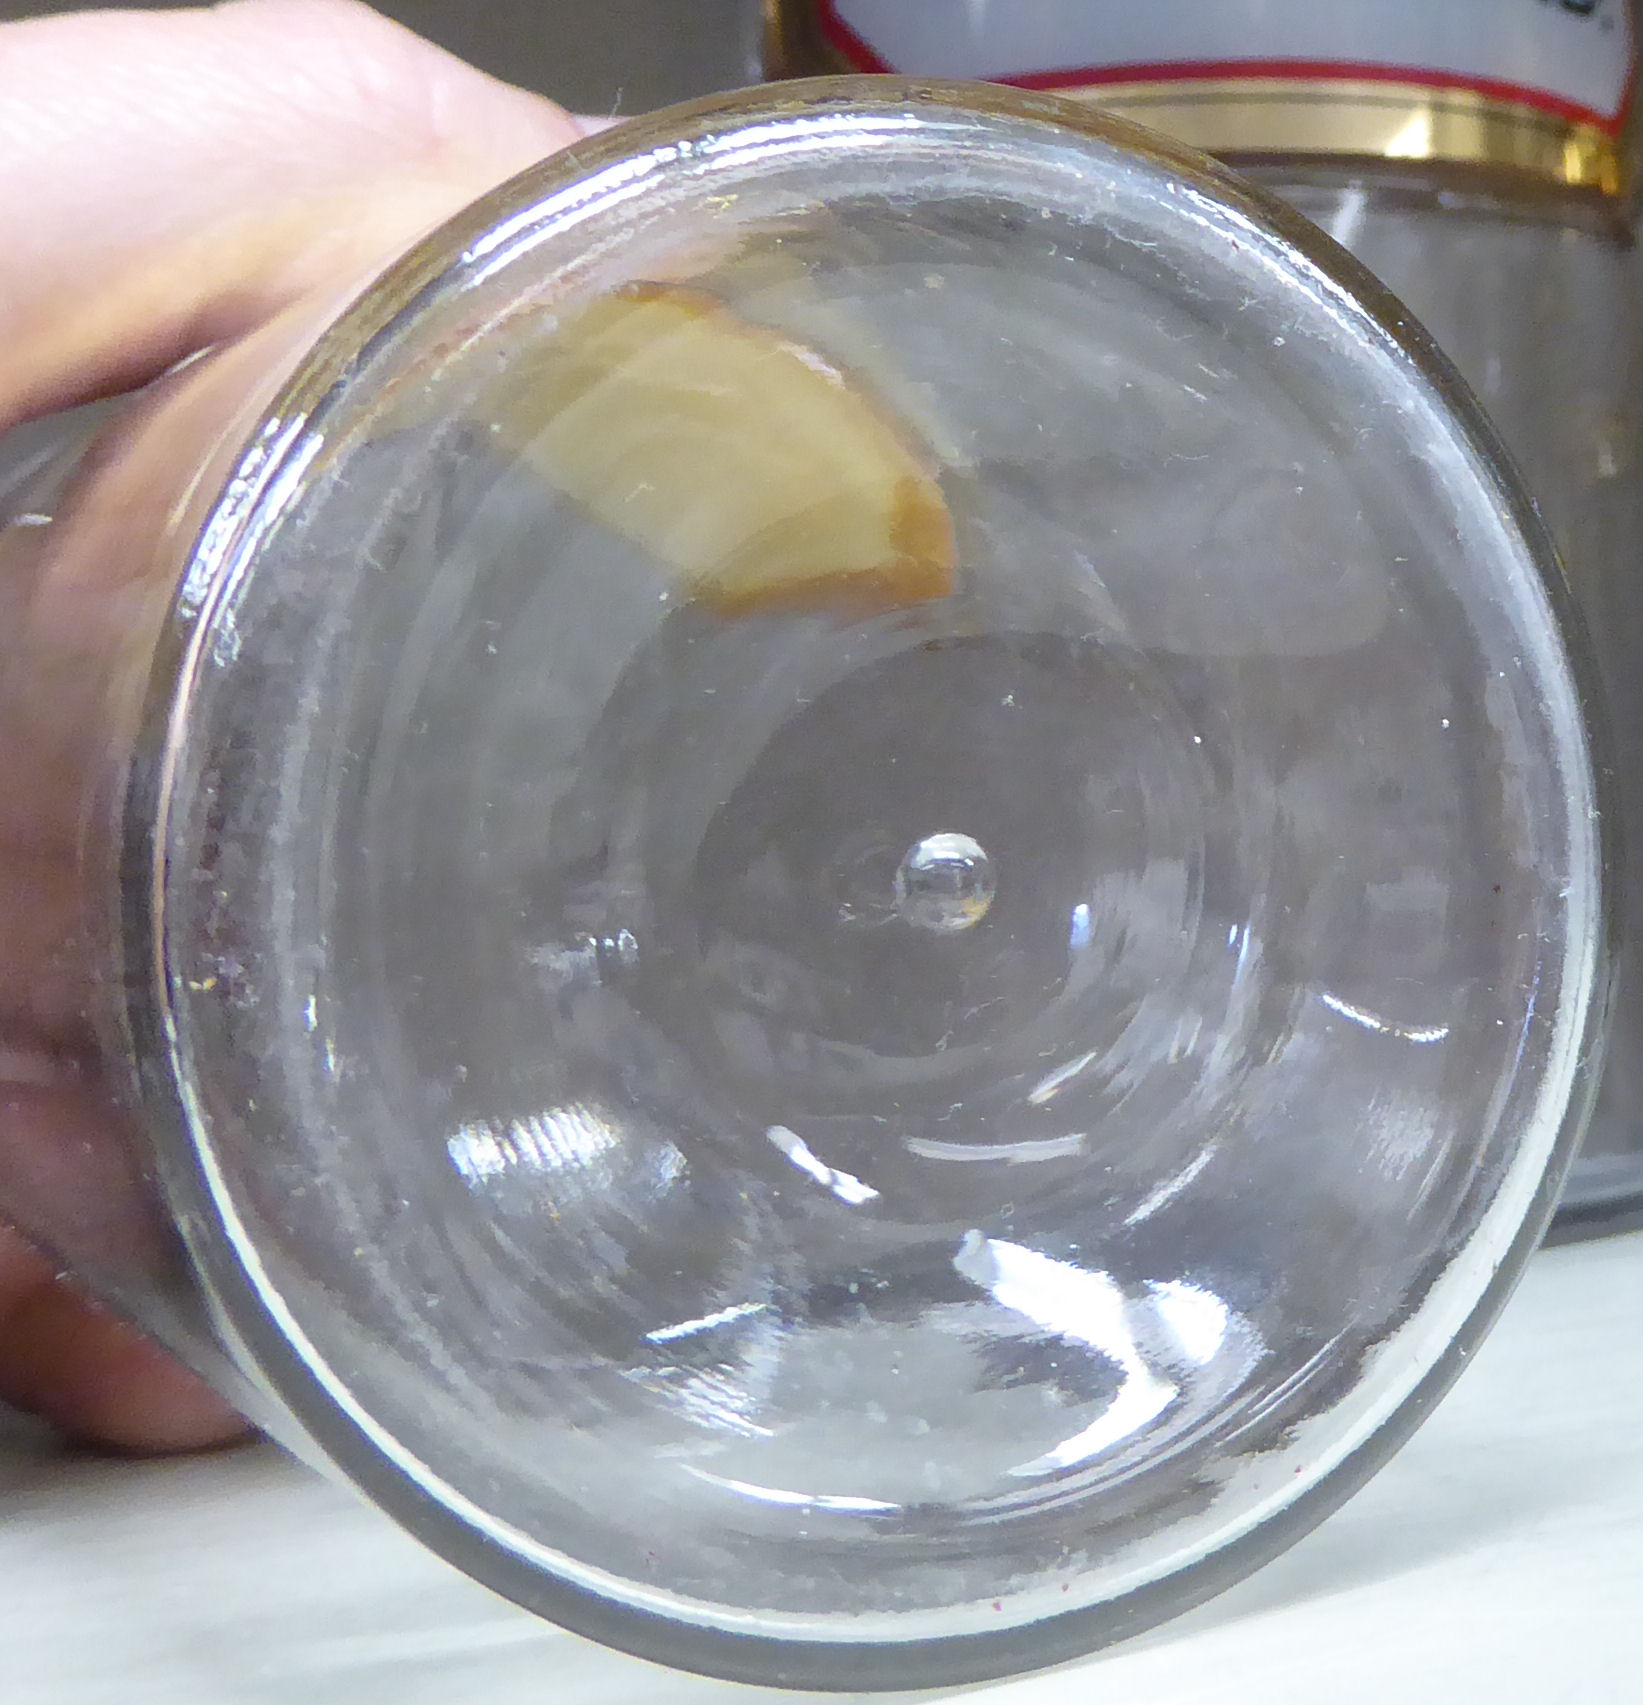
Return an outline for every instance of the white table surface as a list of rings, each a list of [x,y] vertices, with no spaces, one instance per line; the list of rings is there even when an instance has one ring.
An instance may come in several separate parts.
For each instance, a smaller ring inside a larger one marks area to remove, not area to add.
[[[1347,1507],[1263,1573],[1168,1628],[1074,1667],[983,1689],[993,1705],[1201,1705],[1643,1705],[1643,1235],[1541,1253],[1498,1329],[1446,1403],[1394,1463]],[[790,1698],[655,1670],[553,1630],[456,1575],[359,1503],[267,1446],[190,1460],[138,1464],[75,1456],[28,1435],[0,1445],[0,1694],[6,1705],[500,1705],[749,1705]]]

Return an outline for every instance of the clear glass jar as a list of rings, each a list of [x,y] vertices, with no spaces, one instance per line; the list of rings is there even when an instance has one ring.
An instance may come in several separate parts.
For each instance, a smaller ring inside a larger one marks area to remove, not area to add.
[[[775,71],[866,70],[979,77],[1060,92],[1157,128],[1230,161],[1292,202],[1371,267],[1435,337],[1488,409],[1549,520],[1593,634],[1618,745],[1628,845],[1643,838],[1643,618],[1635,565],[1643,554],[1643,512],[1638,409],[1643,393],[1643,263],[1634,239],[1632,100],[1637,36],[1630,0],[1449,0],[1425,5],[1172,0],[1120,18],[1075,0],[971,4],[961,15],[923,0],[785,0],[770,7],[769,58]],[[1588,1137],[1560,1205],[1559,1232],[1570,1236],[1627,1226],[1643,1215],[1643,886],[1631,888],[1615,1048]]]
[[[1582,644],[1546,535],[1453,372],[1370,277],[1283,205],[1190,154],[1070,104],[1006,91],[836,81],[698,104],[611,132],[505,187],[392,268],[337,322],[320,309],[180,370],[123,412],[51,429],[80,441],[15,450],[0,538],[0,798],[9,808],[7,924],[49,941],[59,1001],[17,976],[10,1028],[74,1069],[4,1124],[0,1205],[296,1447],[323,1457],[459,1567],[570,1627],[664,1662],[789,1686],[932,1686],[1051,1663],[1159,1620],[1245,1573],[1319,1519],[1396,1448],[1464,1363],[1542,1231],[1584,1121],[1606,1022],[1612,873]]]

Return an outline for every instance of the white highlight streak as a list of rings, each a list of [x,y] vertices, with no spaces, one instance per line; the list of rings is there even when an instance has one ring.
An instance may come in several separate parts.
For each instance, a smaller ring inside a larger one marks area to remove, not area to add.
[[[471,1180],[489,1179],[518,1168],[550,1173],[583,1167],[619,1145],[618,1131],[590,1109],[577,1103],[508,1121],[505,1126],[477,1120],[462,1126],[446,1141],[447,1152],[458,1171]]]
[[[1128,1226],[1140,1223],[1165,1206],[1196,1180],[1218,1151],[1218,1143],[1211,1142],[1182,1170],[1160,1184],[1127,1216],[1124,1223]]]
[[[1030,1093],[1028,1099],[1030,1105],[1037,1107],[1045,1105],[1068,1083],[1084,1071],[1096,1058],[1099,1051],[1093,1049],[1045,1076]]]
[[[1331,993],[1325,992],[1320,997],[1323,1004],[1341,1016],[1375,1033],[1387,1035],[1419,1045],[1429,1045],[1443,1041],[1450,1035],[1451,1027],[1407,1028],[1391,1023],[1364,1009],[1351,1004]]]
[[[921,1158],[947,1162],[1002,1162],[1012,1165],[1037,1163],[1056,1159],[1074,1157],[1084,1153],[1088,1140],[1087,1133],[1073,1132],[1059,1137],[989,1144],[968,1144],[917,1137],[906,1138],[904,1146],[908,1152]]]
[[[848,1204],[856,1207],[879,1198],[879,1192],[852,1175],[829,1167],[813,1153],[798,1135],[785,1126],[773,1125],[766,1130],[767,1139],[800,1170]]]
[[[685,1465],[685,1471],[704,1482],[768,1504],[841,1513],[894,1513],[902,1507],[898,1504],[854,1496],[806,1492],[763,1486],[717,1475],[693,1465]]]
[[[1220,1297],[1188,1282],[1177,1280],[1148,1283],[1158,1312],[1188,1359],[1198,1366],[1207,1366],[1220,1351],[1226,1339],[1230,1319],[1228,1307]]]
[[[730,1306],[708,1315],[646,1333],[646,1341],[655,1344],[669,1343],[768,1311],[769,1305],[765,1303],[743,1303]]]

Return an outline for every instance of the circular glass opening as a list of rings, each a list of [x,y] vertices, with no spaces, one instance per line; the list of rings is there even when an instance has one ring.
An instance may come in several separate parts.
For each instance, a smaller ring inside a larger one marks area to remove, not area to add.
[[[1203,1592],[1216,1554],[1302,1522],[1293,1506],[1373,1448],[1474,1320],[1559,1160],[1602,951],[1591,768],[1541,555],[1463,404],[1260,205],[1174,156],[1009,95],[917,99],[867,87],[701,109],[586,150],[577,185],[552,165],[452,243],[449,270],[375,334],[302,429],[221,561],[173,728],[164,951],[200,1172],[240,1267],[217,1281],[276,1382],[355,1474],[446,1551],[525,1601],[652,1655],[767,1679],[934,1680],[1056,1658]]]

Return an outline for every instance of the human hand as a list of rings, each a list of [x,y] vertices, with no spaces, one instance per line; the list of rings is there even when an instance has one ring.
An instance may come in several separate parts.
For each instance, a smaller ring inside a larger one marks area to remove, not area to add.
[[[90,399],[135,389],[196,352],[245,337],[312,294],[381,262],[497,182],[582,136],[584,125],[547,101],[484,76],[351,0],[241,0],[204,11],[87,13],[0,25],[0,428]],[[0,799],[0,1152],[117,1150],[105,1101],[88,1086],[88,989],[65,944],[77,937],[74,883],[40,878],[72,866],[71,824],[55,822],[37,786],[11,786]],[[60,1275],[55,1264],[0,1226],[0,1399],[42,1415],[79,1438],[134,1450],[188,1449],[238,1437],[246,1424],[199,1380]],[[61,912],[40,899],[61,889]]]

